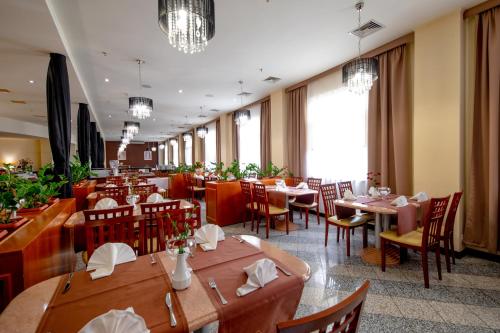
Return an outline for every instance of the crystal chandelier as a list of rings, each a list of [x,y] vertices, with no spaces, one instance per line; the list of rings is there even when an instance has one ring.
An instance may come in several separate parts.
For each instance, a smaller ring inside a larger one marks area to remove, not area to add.
[[[350,91],[356,94],[362,95],[370,90],[374,81],[378,79],[378,60],[375,58],[361,58],[361,37],[358,38],[358,58],[351,61],[342,67],[342,79],[343,83],[348,89]],[[364,1],[356,3],[355,7],[358,12],[358,27],[361,27],[361,11],[364,6]]]
[[[237,82],[240,84],[240,89],[241,91],[239,95],[240,95],[240,101],[241,107],[242,109],[235,112],[234,119],[235,123],[239,126],[242,125],[251,119],[251,111],[247,109],[243,109],[243,94],[244,96],[243,89],[243,80],[242,82],[241,80]]]
[[[191,141],[192,139],[192,134],[190,133],[183,133],[182,138],[183,136],[183,141],[186,142]]]
[[[129,135],[135,136],[134,135],[138,134],[140,127],[140,122],[126,121],[124,123],[125,130],[129,133]]]
[[[145,97],[129,97],[129,113],[131,113],[133,117],[140,119],[145,119],[150,117],[153,110],[153,100],[149,98]],[[139,68],[139,85],[142,89],[142,85],[141,64],[145,63],[143,60],[137,59],[137,61]]]
[[[208,133],[208,128],[205,126],[200,126],[196,128],[196,133],[199,138],[204,139]]]
[[[125,138],[129,140],[133,139],[133,134],[129,132],[125,129],[123,129],[122,132],[122,138]]]
[[[170,145],[172,146],[176,146],[177,144],[177,139],[173,138],[172,137],[169,141]]]
[[[125,145],[128,145],[130,143],[130,139],[122,136],[121,139],[121,143]]]
[[[214,0],[158,0],[158,19],[160,27],[167,36],[171,45],[180,51],[191,54],[203,51],[215,34],[215,9]]]

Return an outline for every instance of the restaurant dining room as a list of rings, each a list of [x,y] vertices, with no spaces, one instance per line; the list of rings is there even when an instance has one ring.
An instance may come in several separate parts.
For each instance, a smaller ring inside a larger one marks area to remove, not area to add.
[[[0,333],[326,333],[431,332],[500,333],[500,0],[0,0]]]

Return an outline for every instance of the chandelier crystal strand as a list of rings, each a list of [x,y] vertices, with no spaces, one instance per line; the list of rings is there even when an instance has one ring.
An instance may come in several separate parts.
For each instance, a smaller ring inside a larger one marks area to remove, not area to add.
[[[235,116],[234,120],[237,126],[241,126],[242,125],[251,119],[251,114],[250,110],[246,109],[242,109],[235,112]],[[240,97],[240,103],[242,108],[243,106],[243,80],[242,82],[241,80],[237,82],[240,84],[240,92],[241,90]]]
[[[215,34],[215,10],[214,0],[158,0],[158,18],[160,27],[163,31],[168,36],[169,42],[172,46],[182,52],[191,54],[204,51],[209,41]]]
[[[125,129],[132,137],[138,134],[139,132],[140,127],[140,123],[139,122],[125,121],[124,125]]]
[[[200,126],[196,128],[196,133],[199,138],[204,139],[208,133],[208,128],[205,126]]]
[[[143,97],[129,97],[129,112],[134,117],[138,119],[145,119],[150,117],[153,110],[153,100],[149,98]],[[142,89],[142,79],[141,64],[145,63],[143,60],[137,59],[137,61],[139,68],[139,88]]]

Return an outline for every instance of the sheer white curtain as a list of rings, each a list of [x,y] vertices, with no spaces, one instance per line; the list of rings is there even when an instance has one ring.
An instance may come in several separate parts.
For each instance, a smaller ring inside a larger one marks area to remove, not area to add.
[[[207,136],[206,134],[204,142],[205,146],[205,165],[208,167],[212,167],[212,163],[216,163],[217,162],[217,158],[216,135],[216,122],[212,122],[207,125],[208,131]]]
[[[168,141],[163,142],[164,146],[165,144],[164,153],[164,164],[167,165],[169,164],[168,155],[169,157],[168,153],[170,148],[169,145]]]
[[[367,128],[368,94],[358,95],[349,92],[342,85],[341,70],[322,79],[312,82],[308,87],[307,116],[307,142],[306,159],[308,176],[322,178],[323,184],[342,181],[352,181],[355,193],[362,193],[366,191],[367,166]]]
[[[191,165],[193,164],[192,157],[192,144],[193,140],[192,136],[190,136],[186,139],[188,140],[184,142],[185,164],[187,165]]]
[[[260,136],[261,131],[260,126],[260,103],[250,108],[251,114],[251,119],[240,126],[239,131],[239,157],[240,167],[244,168],[244,167],[250,163],[254,163],[260,166],[260,147],[261,149],[260,140]]]
[[[174,146],[170,145],[170,149],[172,149],[173,153],[173,163],[175,166],[179,166],[179,154],[178,143],[174,143],[176,144]]]

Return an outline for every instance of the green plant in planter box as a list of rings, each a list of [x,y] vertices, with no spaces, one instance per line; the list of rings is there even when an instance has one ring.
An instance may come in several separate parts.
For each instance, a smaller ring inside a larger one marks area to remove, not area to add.
[[[12,165],[8,164],[4,164],[4,167],[8,172],[0,175],[0,223],[5,224],[10,223],[11,215],[12,212],[17,210],[18,206],[18,199],[16,195],[16,186],[19,178],[11,173],[12,168],[13,169]]]
[[[255,174],[258,178],[262,178],[264,175],[263,171],[262,171],[258,165],[254,163],[249,163],[251,164],[248,164],[243,172],[243,174],[245,178],[249,177],[253,174]]]
[[[72,183],[73,185],[77,184],[86,179],[90,176],[97,176],[97,173],[93,173],[91,170],[91,164],[89,160],[87,163],[82,164],[78,155],[73,155],[73,159],[70,163],[71,175]]]
[[[238,160],[234,160],[231,164],[226,170],[228,173],[233,175],[236,180],[242,179],[244,177],[244,173],[241,171],[239,162]]]
[[[190,167],[184,164],[185,163],[180,163],[178,167],[176,169],[176,173],[183,173],[190,172]]]
[[[219,179],[220,180],[227,181],[229,177],[229,174],[228,169],[224,169],[224,164],[223,162],[217,163],[211,162],[212,165],[211,172],[216,175]]]
[[[24,179],[19,179],[16,185],[16,191],[18,200],[23,202],[23,208],[27,208],[29,209],[39,207],[48,203],[49,199],[58,195],[59,195],[59,190],[61,186],[67,183],[67,181],[63,175],[59,175],[59,181],[55,180],[55,176],[51,174],[52,170],[52,164],[48,164],[39,169],[37,179],[33,181]]]
[[[282,175],[286,169],[287,168],[280,168],[275,165],[271,162],[269,162],[265,171],[265,174],[269,177],[277,177]]]

